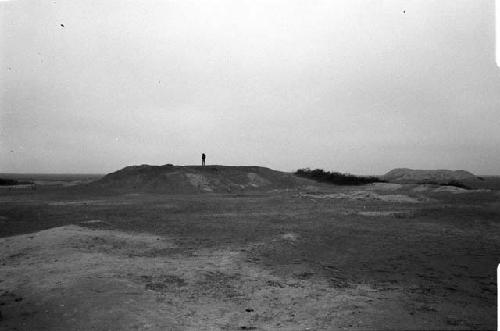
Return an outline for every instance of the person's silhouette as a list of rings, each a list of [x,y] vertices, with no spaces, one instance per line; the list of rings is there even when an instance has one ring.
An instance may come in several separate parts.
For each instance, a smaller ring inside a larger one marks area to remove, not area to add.
[[[202,166],[205,166],[205,162],[206,156],[203,152],[202,154]]]

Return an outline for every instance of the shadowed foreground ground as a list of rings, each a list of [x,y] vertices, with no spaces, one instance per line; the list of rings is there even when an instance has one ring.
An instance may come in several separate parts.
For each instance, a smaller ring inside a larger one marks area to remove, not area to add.
[[[359,187],[318,186],[303,190],[278,190],[262,193],[173,195],[145,194],[99,195],[66,190],[0,191],[0,310],[2,314],[0,328],[25,330],[38,329],[132,329],[225,329],[310,330],[327,329],[494,329],[496,325],[496,267],[500,259],[500,207],[498,191],[462,191],[417,185],[376,184]]]

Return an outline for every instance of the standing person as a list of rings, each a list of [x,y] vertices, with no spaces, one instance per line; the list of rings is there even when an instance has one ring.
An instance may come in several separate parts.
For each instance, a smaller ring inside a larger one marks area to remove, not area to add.
[[[206,156],[203,152],[202,154],[202,166],[205,166],[205,162]]]

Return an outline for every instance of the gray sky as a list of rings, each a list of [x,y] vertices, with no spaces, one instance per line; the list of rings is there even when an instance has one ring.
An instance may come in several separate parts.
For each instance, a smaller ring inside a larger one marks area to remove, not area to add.
[[[202,152],[207,153],[207,164],[242,165],[261,165],[286,171],[308,166],[361,174],[381,174],[395,167],[466,169],[478,174],[500,174],[500,70],[495,63],[495,3],[487,0],[391,1],[378,0],[314,1],[273,0],[259,1],[109,1],[53,1],[0,1],[0,172],[109,172],[131,164],[198,164]]]

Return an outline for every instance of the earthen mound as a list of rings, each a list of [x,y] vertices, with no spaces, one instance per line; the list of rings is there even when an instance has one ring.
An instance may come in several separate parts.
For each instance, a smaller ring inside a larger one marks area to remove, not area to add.
[[[396,183],[421,183],[444,184],[454,181],[464,181],[477,180],[477,177],[473,174],[467,171],[461,170],[416,170],[404,168],[397,168],[399,169],[394,169],[385,174],[385,175],[381,178],[389,182]]]
[[[233,192],[257,190],[292,189],[305,185],[310,185],[310,180],[296,177],[292,174],[273,170],[264,167],[254,166],[175,166],[169,165],[159,166],[141,165],[139,166],[129,166],[105,176],[91,185],[98,188],[127,191],[161,192],[170,193],[227,192]]]

